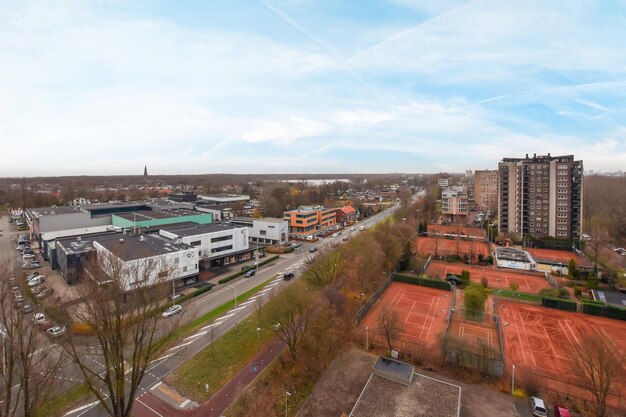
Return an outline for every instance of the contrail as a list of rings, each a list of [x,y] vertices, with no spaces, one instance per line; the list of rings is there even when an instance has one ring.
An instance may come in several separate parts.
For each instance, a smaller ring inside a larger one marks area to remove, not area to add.
[[[323,41],[316,36],[310,33],[281,10],[274,6],[263,0],[259,0],[259,2],[278,17],[283,20],[303,35],[309,40],[324,51],[328,55],[332,58],[334,62],[347,71],[361,83],[366,87],[371,90],[371,86],[343,60],[336,57],[334,53],[325,45]]]

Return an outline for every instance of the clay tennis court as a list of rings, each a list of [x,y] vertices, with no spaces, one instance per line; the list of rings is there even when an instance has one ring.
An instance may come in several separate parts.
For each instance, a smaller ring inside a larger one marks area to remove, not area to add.
[[[555,381],[574,384],[578,381],[573,369],[574,348],[585,336],[600,337],[621,357],[626,357],[626,322],[622,321],[563,311],[498,299],[496,306],[499,312],[502,331],[506,368],[510,371],[513,364],[518,368],[534,370],[555,377]],[[624,368],[618,381],[624,394],[626,394],[626,368]],[[573,394],[571,387],[558,386],[552,381],[553,388],[564,392],[566,388]]]
[[[592,265],[588,260],[577,254],[571,251],[550,249],[532,248],[527,248],[527,250],[535,260],[539,262],[558,263],[565,265],[569,263],[570,259],[574,259],[578,266],[590,266]]]
[[[549,284],[543,276],[516,272],[509,270],[497,269],[490,266],[486,267],[479,267],[466,265],[455,263],[446,263],[437,261],[433,261],[429,265],[425,272],[430,277],[439,277],[443,279],[450,273],[461,276],[462,269],[470,272],[470,280],[473,282],[480,282],[482,277],[487,278],[489,288],[495,288],[510,289],[510,284],[514,282],[519,285],[518,291],[532,293],[536,293],[545,288],[550,288]]]
[[[460,226],[459,227],[452,225],[444,225],[428,224],[428,233],[435,233],[456,235],[459,234],[461,235],[478,237],[486,239],[486,233],[485,229]]]
[[[489,244],[487,242],[450,239],[427,237],[417,237],[412,243],[411,248],[413,254],[422,256],[426,255],[445,256],[450,256],[454,255],[463,256],[472,256],[473,259],[477,259],[479,255],[490,256]],[[457,251],[458,244],[458,253]]]
[[[373,333],[377,331],[378,326],[377,319],[384,306],[390,305],[399,315],[401,328],[397,338],[432,347],[438,344],[438,335],[444,332],[451,302],[452,293],[448,291],[397,282],[393,282],[372,310],[366,317],[360,326],[367,326]]]

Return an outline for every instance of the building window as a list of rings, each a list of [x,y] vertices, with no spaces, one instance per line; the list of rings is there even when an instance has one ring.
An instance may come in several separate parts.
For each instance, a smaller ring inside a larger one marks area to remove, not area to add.
[[[263,236],[267,235],[267,232],[264,230],[260,230],[260,235]]]
[[[233,239],[233,236],[231,235],[226,235],[228,236],[224,236],[213,238],[211,239],[211,243],[222,242],[222,241],[231,240]]]
[[[198,241],[194,241],[190,242],[190,246],[195,247],[200,246],[201,244],[201,240],[196,240]]]
[[[179,258],[175,258],[175,264],[179,264],[180,263],[180,259]]]
[[[211,253],[216,253],[224,251],[230,250],[234,247],[231,245],[226,245],[228,246],[223,246],[211,249]]]

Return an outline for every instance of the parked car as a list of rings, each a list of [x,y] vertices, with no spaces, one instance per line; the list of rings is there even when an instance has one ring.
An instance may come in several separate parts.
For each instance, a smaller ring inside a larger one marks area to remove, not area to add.
[[[295,277],[294,273],[290,272],[287,272],[283,274],[283,279],[287,281],[293,279]]]
[[[342,241],[348,241],[348,237],[346,236],[345,235],[342,239]]]
[[[47,333],[52,337],[58,337],[62,336],[65,332],[65,326],[55,326],[46,330]]]
[[[27,314],[32,312],[33,310],[32,306],[30,304],[26,304],[22,306],[23,314]]]
[[[296,243],[293,247],[294,247],[294,250],[298,249],[304,246],[304,244],[300,242]]]
[[[22,267],[26,269],[32,269],[39,268],[40,266],[39,262],[35,261],[31,261],[23,263]]]
[[[254,276],[256,271],[253,269],[248,270],[244,275],[247,278]]]
[[[339,233],[335,232],[337,233],[333,233],[332,236],[333,237],[338,237],[339,235]]]
[[[536,397],[531,397],[531,407],[533,415],[533,416],[540,417],[547,417],[547,409],[546,409],[544,401],[540,398]]]
[[[33,317],[33,321],[35,325],[38,325],[45,322],[46,320],[46,318],[44,314],[42,313],[36,313]]]
[[[44,276],[42,275],[37,272],[31,272],[26,278],[26,282],[30,281],[41,276],[42,277]],[[44,278],[45,280],[45,277]]]
[[[36,256],[32,253],[27,253],[23,255],[23,259],[24,261],[33,260],[35,257]]]
[[[43,275],[39,275],[33,278],[28,281],[28,287],[35,287],[39,285],[45,281],[45,277]]]
[[[54,290],[51,288],[45,288],[45,289],[41,291],[37,294],[37,298],[40,299],[42,299],[54,293]]]
[[[177,304],[174,304],[165,311],[162,313],[162,317],[167,318],[174,315],[179,313],[182,312],[182,306]]]
[[[317,247],[311,247],[309,250],[310,253],[313,253],[317,251],[318,250]]]
[[[555,417],[571,417],[571,413],[570,412],[567,408],[557,405],[555,405],[554,408],[554,413]]]
[[[355,227],[352,227],[348,230],[352,231],[355,231]]]

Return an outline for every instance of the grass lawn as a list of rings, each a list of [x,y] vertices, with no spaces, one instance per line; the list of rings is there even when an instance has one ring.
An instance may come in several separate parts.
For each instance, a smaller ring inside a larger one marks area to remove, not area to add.
[[[542,297],[540,295],[520,292],[507,290],[494,289],[492,292],[493,295],[505,297],[515,299],[530,301],[541,302]]]
[[[213,310],[178,328],[167,336],[157,342],[158,351],[170,343],[178,340],[187,334],[192,333],[209,323],[212,320],[220,316],[234,307],[235,304],[234,299],[225,303]],[[256,294],[264,288],[273,280],[278,276],[276,274],[253,288],[245,292],[237,297],[237,302],[241,303],[247,300]]]
[[[72,405],[76,404],[88,397],[91,393],[86,384],[80,384],[56,396],[38,409],[35,414],[36,417],[44,417],[56,415],[65,410]]]
[[[260,346],[272,339],[274,335],[273,329],[263,328],[258,336],[256,330],[259,325],[257,316],[252,316],[239,324],[220,338],[216,340],[213,346],[209,346],[185,363],[174,372],[166,378],[166,382],[182,394],[200,403],[205,402],[226,383],[247,363],[256,355]],[[204,389],[207,382],[209,386],[209,393]],[[260,345],[257,339],[260,335]]]

